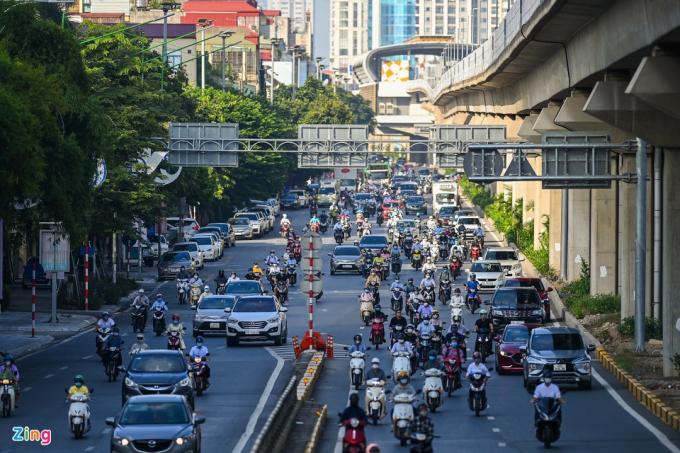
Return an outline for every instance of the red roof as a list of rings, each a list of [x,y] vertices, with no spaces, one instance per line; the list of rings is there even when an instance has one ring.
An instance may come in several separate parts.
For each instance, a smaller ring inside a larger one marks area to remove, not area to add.
[[[279,10],[263,10],[263,14],[268,17],[276,17],[281,16],[281,11]]]
[[[260,57],[262,61],[271,61],[272,57],[271,52],[270,50],[261,50],[260,53]]]
[[[211,12],[234,13],[242,13],[246,12],[255,13],[259,13],[258,9],[245,1],[208,0],[189,0],[183,4],[183,8],[185,12],[196,11]]]

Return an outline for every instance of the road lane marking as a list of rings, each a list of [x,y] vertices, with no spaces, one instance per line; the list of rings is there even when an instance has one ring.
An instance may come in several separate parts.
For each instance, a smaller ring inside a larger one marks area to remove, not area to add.
[[[80,359],[85,360],[87,360],[91,358],[92,357],[94,356],[90,355],[87,355],[85,356],[84,356]]]
[[[505,442],[498,442],[498,447],[505,447],[507,446]]]
[[[68,368],[68,366],[63,366],[58,369],[63,370],[69,369]]]
[[[273,388],[283,368],[285,361],[279,357],[272,351],[267,348],[265,348],[270,355],[277,361],[275,368],[267,383],[255,409],[251,415],[245,430],[231,453],[238,453],[242,452],[253,433],[259,418],[273,390]]]
[[[43,379],[49,379],[55,375],[52,374],[48,374],[44,376]]]
[[[623,399],[599,373],[594,369],[592,369],[592,375],[605,389],[614,400],[632,417],[652,434],[657,438],[657,440],[671,452],[676,453],[680,453],[680,449],[670,441],[668,437],[654,426],[627,403]]]
[[[501,432],[500,431],[500,429],[498,428],[492,428],[492,432],[497,433]]]
[[[87,452],[92,451],[96,448],[93,446],[89,446],[91,447],[88,447],[83,451]]]
[[[32,390],[32,387],[28,386],[29,387],[22,388],[21,391],[24,392],[24,393],[29,391]]]
[[[493,416],[487,416],[487,420],[495,420],[495,417]]]

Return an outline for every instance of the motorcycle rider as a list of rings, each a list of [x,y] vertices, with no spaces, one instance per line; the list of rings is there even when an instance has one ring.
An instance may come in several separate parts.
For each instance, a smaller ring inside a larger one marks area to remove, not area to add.
[[[359,395],[356,393],[352,393],[349,398],[350,405],[344,410],[340,416],[340,421],[344,422],[353,418],[357,419],[365,425],[367,420],[366,413],[363,408],[359,407]]]
[[[480,318],[475,321],[474,332],[479,335],[480,333],[490,335],[488,336],[493,336],[493,324],[491,320],[488,316],[488,311],[485,309],[481,309],[479,313],[480,313]]]
[[[407,325],[407,320],[402,315],[402,314],[401,310],[399,310],[395,312],[395,316],[390,320],[389,328],[390,327],[393,331],[396,326],[402,326],[402,329],[405,329]]]
[[[444,370],[444,366],[442,362],[435,351],[431,350],[428,354],[427,361],[423,365],[422,370],[436,369],[442,371]]]
[[[265,264],[269,266],[271,266],[274,264],[278,265],[279,263],[279,259],[274,250],[271,250],[269,255],[265,258]]]
[[[558,400],[562,404],[566,403],[563,399],[559,388],[556,384],[552,383],[552,373],[550,370],[546,370],[543,375],[543,382],[536,387],[533,395],[529,403],[534,403],[538,400],[542,398],[552,398]]]
[[[391,354],[402,352],[407,352],[405,353],[413,354],[413,346],[411,342],[407,341],[405,336],[405,334],[398,335],[397,341],[392,346],[390,350]]]
[[[423,289],[427,287],[432,288],[436,287],[436,283],[435,281],[432,277],[432,273],[430,272],[426,272],[424,277],[421,281],[419,285],[420,288]]]
[[[414,433],[423,434],[426,436],[425,440],[420,442],[428,448],[421,451],[427,451],[432,452],[431,442],[434,435],[434,426],[432,421],[428,414],[428,405],[422,402],[417,408],[416,415],[410,426],[410,432]]]
[[[455,288],[452,294],[450,305],[452,306],[455,305],[460,305],[465,303],[464,299],[461,293],[460,288]]]
[[[353,337],[353,345],[350,347],[349,352],[350,354],[354,352],[359,352],[366,353],[367,349],[365,345],[362,342],[362,337],[359,333]]]
[[[468,379],[476,373],[480,373],[484,378],[484,384],[489,380],[490,374],[488,368],[481,361],[482,358],[480,352],[473,352],[473,362],[468,367],[466,373],[466,377]],[[470,390],[468,399],[470,410],[472,410],[473,392]],[[484,389],[482,396],[484,401],[486,400],[486,392]]]
[[[400,291],[405,291],[405,289],[399,278],[400,277],[395,277],[395,278],[394,282],[390,285],[390,291],[393,291],[397,289],[402,290]]]
[[[150,309],[152,312],[159,311],[167,312],[168,310],[167,304],[163,298],[161,293],[156,294],[156,299],[151,306]]]
[[[172,318],[172,322],[167,326],[166,331],[168,335],[173,332],[178,332],[180,341],[180,349],[185,351],[185,345],[183,337],[184,327],[180,321],[179,315],[173,313]]]
[[[207,296],[213,295],[213,294],[209,286],[209,285],[206,284],[203,289],[203,291],[200,296],[198,302],[199,305],[204,299]]]
[[[282,218],[280,221],[280,229],[283,230],[285,224],[289,229],[290,232],[290,230],[291,222],[286,213],[284,213],[282,214]]]
[[[480,245],[480,247],[483,242],[484,238],[484,231],[481,225],[478,225],[475,229],[473,233],[475,239],[477,239]]]
[[[189,282],[188,281],[190,287],[193,286],[203,286],[203,282],[201,278],[199,276],[198,272],[195,271]]]
[[[376,270],[371,270],[370,274],[367,279],[365,283],[365,287],[367,287],[370,285],[377,285],[379,286],[381,282],[380,278],[375,271]],[[377,257],[374,260],[375,263],[375,260]]]
[[[437,328],[443,328],[443,323],[440,317],[440,313],[437,309],[433,309],[431,323],[433,327],[436,331]]]
[[[471,292],[478,293],[479,289],[479,283],[476,279],[476,275],[475,273],[471,273],[470,275],[470,279],[466,282],[466,287],[467,291],[466,300],[467,301]]]
[[[146,325],[148,311],[150,304],[149,298],[145,294],[143,288],[140,288],[138,294],[135,298],[133,302],[133,307],[143,307],[143,329]]]
[[[83,394],[89,396],[90,393],[88,388],[85,384],[84,378],[82,374],[77,374],[74,378],[74,382],[72,386],[68,390],[68,395],[70,396],[78,393]]]
[[[333,230],[335,236],[335,234],[343,231],[343,225],[339,219],[334,225]]]
[[[430,306],[428,300],[427,302],[426,300],[422,302],[418,308],[417,313],[420,315],[421,319],[428,319],[432,317],[433,310],[432,306]]]
[[[227,280],[227,284],[237,281],[240,281],[240,279],[237,275],[236,272],[232,272]]]
[[[141,351],[148,350],[149,346],[144,342],[144,336],[141,332],[136,335],[136,342],[130,347],[130,351],[129,354],[132,358],[135,354]]]
[[[13,381],[13,385],[15,397],[15,408],[19,406],[17,404],[19,397],[19,386],[20,376],[18,368],[14,362],[13,356],[10,354],[5,354],[3,358],[3,362],[0,366],[0,380],[4,379],[8,379]]]
[[[176,280],[187,280],[189,279],[189,275],[184,266],[181,266],[176,278],[178,279]]]
[[[369,302],[373,303],[374,302],[374,298],[370,288],[366,287],[365,287],[363,292],[361,293],[360,298],[360,302]]]
[[[100,318],[97,322],[97,328],[100,329],[112,329],[116,324],[114,320],[110,317],[110,313],[106,311],[103,311]]]
[[[111,335],[107,339],[104,345],[104,348],[102,356],[102,360],[104,367],[106,367],[110,358],[110,353],[109,348],[114,348],[121,349],[123,344],[125,343],[120,335],[118,327],[113,327]],[[118,354],[118,361],[115,366],[122,366],[122,355]]]
[[[409,295],[417,290],[414,284],[414,280],[413,278],[409,278],[407,281],[407,283],[404,288],[407,294],[408,295]]]
[[[206,388],[209,387],[210,369],[207,363],[207,357],[209,354],[208,348],[204,344],[204,339],[201,335],[196,338],[196,344],[190,349],[189,356],[192,361],[197,357],[202,359],[205,369],[204,373],[206,385]]]
[[[382,381],[386,381],[387,377],[384,371],[380,367],[380,358],[374,357],[371,361],[371,367],[366,373],[366,381],[373,379],[377,379]]]
[[[465,357],[459,346],[458,339],[454,337],[450,341],[442,347],[442,354],[443,360],[454,360],[461,364],[465,362]]]
[[[428,257],[425,263],[422,268],[424,274],[431,273],[429,274],[434,274],[435,271],[436,273],[437,268],[436,264],[433,261],[432,257]]]
[[[220,284],[226,284],[227,282],[227,278],[225,275],[225,274],[224,270],[220,269],[218,272],[218,276],[215,279],[216,287],[219,287]]]
[[[416,328],[417,331],[420,336],[427,335],[431,336],[435,330],[429,319],[430,318],[424,317],[423,321],[420,322]]]
[[[257,262],[255,262],[252,267],[250,271],[251,273],[255,278],[259,278],[263,274],[263,270],[262,269]]]

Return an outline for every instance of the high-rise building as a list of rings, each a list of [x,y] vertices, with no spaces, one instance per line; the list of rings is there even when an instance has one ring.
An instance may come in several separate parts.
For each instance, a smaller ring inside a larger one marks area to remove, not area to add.
[[[280,10],[282,17],[289,17],[293,22],[293,30],[298,33],[307,31],[310,18],[308,14],[311,10],[313,2],[312,0],[269,0],[267,4],[267,8],[274,10]]]
[[[331,0],[331,18],[330,63],[332,68],[345,72],[350,72],[351,65],[355,58],[363,54],[369,50],[368,43],[368,10],[369,0]]]
[[[368,0],[369,22],[368,21],[369,33],[369,42],[368,44],[370,49],[387,45],[398,44],[416,35],[416,0]]]

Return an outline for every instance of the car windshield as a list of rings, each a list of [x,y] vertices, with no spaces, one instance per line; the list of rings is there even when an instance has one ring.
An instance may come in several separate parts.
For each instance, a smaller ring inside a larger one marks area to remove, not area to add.
[[[460,210],[458,211],[457,212],[457,216],[459,217],[472,215],[474,213],[470,210]]]
[[[436,201],[439,203],[454,203],[456,195],[453,193],[440,193],[436,195]]]
[[[275,301],[271,298],[253,298],[251,299],[242,299],[237,302],[234,307],[234,312],[277,312]]]
[[[489,263],[477,262],[472,264],[470,272],[477,272],[482,273],[493,272],[502,272],[502,268],[500,263]]]
[[[205,297],[199,305],[199,309],[223,309],[228,307],[230,308],[234,305],[235,297],[216,297]]]
[[[486,253],[485,259],[497,260],[501,261],[504,260],[512,260],[516,261],[518,259],[515,251],[495,251],[491,250]]]
[[[469,218],[461,218],[460,217],[459,222],[465,225],[470,225],[475,224],[479,225],[480,223],[479,218],[467,217]]]
[[[386,245],[387,241],[385,237],[379,236],[363,236],[360,243],[362,245]]]
[[[297,196],[295,194],[291,193],[287,193],[282,196],[282,199],[286,199],[289,200],[297,198]]]
[[[388,178],[388,171],[384,170],[386,171],[371,171],[369,174],[369,179],[384,179]]]
[[[583,343],[580,334],[576,333],[552,333],[550,334],[537,334],[532,338],[531,347],[535,351],[578,350],[584,349]]]
[[[194,237],[190,239],[190,241],[195,242],[200,245],[211,245],[212,243],[211,239],[207,237]]]
[[[240,217],[246,218],[251,220],[256,221],[259,219],[256,213],[249,213],[247,214],[239,214],[239,218]]]
[[[182,356],[178,354],[158,354],[154,355],[150,354],[134,355],[127,371],[133,372],[148,373],[181,373],[186,371],[186,365]]]
[[[199,235],[201,233],[209,234],[210,233],[215,233],[219,235],[221,232],[220,228],[216,227],[204,227],[198,230]]]
[[[455,210],[455,208],[451,206],[446,206],[441,208],[440,207],[439,214],[441,216],[449,216],[454,214]]]
[[[172,249],[175,251],[197,251],[197,244],[195,243],[183,243],[179,244],[175,244]]]
[[[327,195],[329,194],[333,194],[335,193],[335,189],[332,187],[323,187],[319,190],[319,194]]]
[[[358,256],[360,255],[360,251],[358,248],[354,247],[336,247],[334,251],[334,255],[339,256]]]
[[[239,217],[231,220],[229,221],[234,225],[238,225],[245,226],[249,225],[249,221],[248,219],[243,217]]]
[[[400,186],[400,190],[403,192],[407,190],[417,191],[418,185],[415,183],[402,183]]]
[[[420,169],[419,171],[418,169],[418,174],[421,175],[428,175],[430,174],[430,170],[428,169]]]
[[[504,343],[505,342],[522,343],[526,343],[528,340],[529,332],[526,327],[507,327],[505,331],[503,338]]]
[[[407,199],[407,202],[410,203],[416,204],[417,203],[424,203],[424,198],[419,196],[412,196]]]
[[[506,279],[504,287],[526,287],[530,288],[532,287],[540,291],[544,291],[543,285],[541,281],[537,279],[533,280],[526,280],[510,279]]]
[[[232,282],[227,285],[226,290],[227,293],[242,294],[260,294],[261,290],[259,283],[255,281],[235,281],[237,282]]]
[[[510,306],[521,305],[539,305],[540,301],[536,292],[532,290],[497,290],[492,301],[494,305]]]
[[[227,234],[228,232],[228,225],[224,224],[209,224],[208,227],[211,227],[219,229],[223,234]]]
[[[416,224],[415,225],[415,221],[400,221],[397,223],[397,227],[398,229],[415,228]]]
[[[190,423],[190,417],[184,404],[180,402],[134,402],[126,405],[120,417],[119,422],[120,425],[182,425]]]
[[[165,262],[171,262],[190,261],[191,259],[188,253],[186,252],[180,252],[176,253],[167,253],[162,256],[162,261]]]

